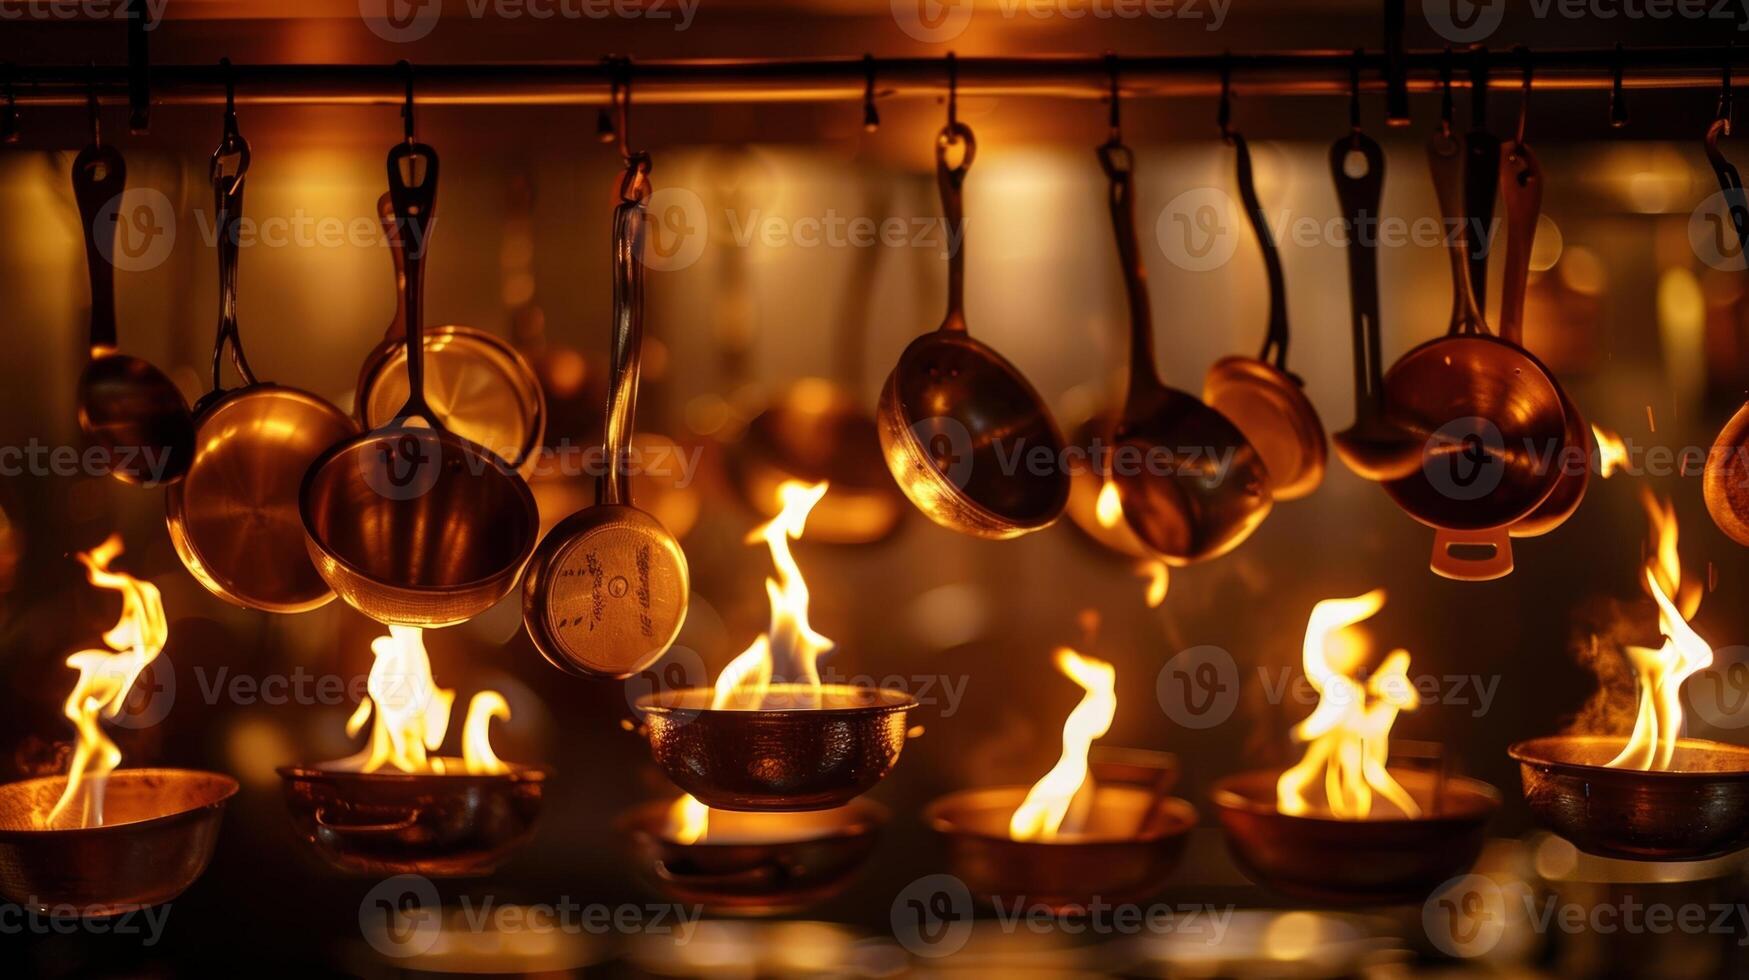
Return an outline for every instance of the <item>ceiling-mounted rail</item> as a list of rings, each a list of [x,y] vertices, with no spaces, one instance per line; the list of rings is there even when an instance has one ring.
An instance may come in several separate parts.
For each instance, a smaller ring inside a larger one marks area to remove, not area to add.
[[[807,102],[864,100],[871,68],[881,97],[934,96],[945,91],[946,58],[870,58],[858,56],[825,59],[648,61],[616,66],[600,63],[415,64],[412,72],[423,105],[605,105],[614,74],[629,70],[641,103]],[[1198,55],[1118,56],[1116,63],[1125,97],[1218,94],[1223,71],[1230,71],[1235,91],[1285,95],[1347,94],[1357,56],[1365,91],[1386,91],[1394,81],[1409,92],[1437,89],[1441,62],[1450,56],[1466,67],[1480,60],[1493,75],[1518,77],[1527,54],[1506,49],[1402,52],[1299,51]],[[151,102],[167,105],[223,103],[227,76],[234,79],[238,104],[399,105],[404,95],[407,73],[396,65],[290,64],[237,64],[228,69],[215,65],[151,65],[148,80]],[[1543,50],[1528,52],[1537,90],[1690,89],[1716,88],[1727,62],[1740,72],[1749,65],[1749,48],[1711,47]],[[958,57],[958,85],[962,95],[1017,95],[1093,99],[1107,96],[1113,62],[1105,56]],[[84,105],[91,88],[105,104],[128,104],[131,81],[137,90],[139,72],[126,66],[17,66],[11,76],[17,105]]]

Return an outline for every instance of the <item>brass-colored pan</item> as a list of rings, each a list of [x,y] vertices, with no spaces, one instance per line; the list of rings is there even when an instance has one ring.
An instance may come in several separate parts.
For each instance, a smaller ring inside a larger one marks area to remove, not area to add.
[[[322,398],[302,390],[256,381],[240,343],[237,321],[238,240],[250,147],[235,128],[234,115],[227,114],[225,139],[213,155],[212,172],[219,237],[219,322],[212,363],[213,390],[196,405],[196,450],[184,479],[166,487],[166,517],[171,539],[186,568],[212,593],[240,606],[278,613],[304,612],[330,602],[335,595],[310,562],[298,508],[299,487],[312,462],[331,446],[358,434],[353,419]],[[226,391],[220,378],[227,344],[243,386]]]
[[[1749,546],[1749,403],[1735,413],[1716,439],[1703,472],[1703,493],[1709,513],[1720,530],[1737,543]],[[1739,172],[1724,156],[1718,145],[1719,137],[1730,133],[1730,119],[1722,117],[1711,123],[1705,138],[1706,153],[1720,185],[1733,227],[1741,247],[1740,255],[1749,256],[1749,204]]]

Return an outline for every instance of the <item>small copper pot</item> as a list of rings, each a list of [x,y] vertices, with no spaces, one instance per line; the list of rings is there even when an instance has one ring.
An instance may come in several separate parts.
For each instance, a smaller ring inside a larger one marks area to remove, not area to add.
[[[822,685],[816,692],[797,684],[772,684],[760,709],[711,709],[712,689],[688,688],[643,696],[636,704],[655,761],[680,788],[714,809],[774,811],[818,810],[841,806],[873,787],[894,768],[905,740],[907,713],[918,703],[903,691],[846,685]]]
[[[1198,820],[1195,808],[1185,800],[1159,795],[1141,786],[1097,784],[1091,817],[1084,831],[1052,840],[1017,841],[1008,836],[1008,820],[1027,796],[1028,786],[1004,786],[964,790],[935,800],[924,810],[928,826],[947,841],[950,867],[975,895],[989,902],[1020,900],[1061,912],[1086,907],[1093,899],[1116,903],[1144,900],[1157,893],[1180,861],[1189,833]]]
[[[175,899],[204,872],[214,848],[226,802],[238,791],[238,783],[227,775],[191,770],[146,768],[112,771],[104,790],[104,825],[84,828],[41,829],[36,821],[51,810],[66,786],[67,776],[34,778],[0,786],[0,896],[40,912],[74,909],[84,918],[107,917]]]
[[[1211,793],[1232,855],[1251,880],[1295,899],[1334,905],[1365,905],[1420,901],[1445,881],[1470,869],[1484,846],[1486,825],[1500,806],[1500,795],[1492,786],[1476,780],[1417,771],[1391,770],[1391,774],[1421,805],[1425,816],[1413,819],[1398,816],[1349,821],[1328,816],[1290,815],[1276,810],[1277,771],[1251,771],[1230,776],[1216,783]]]
[[[1520,763],[1525,799],[1537,821],[1588,853],[1629,860],[1692,861],[1723,855],[1749,846],[1749,748],[1690,738],[1679,739],[1671,771],[1646,771],[1606,767],[1627,743],[1622,736],[1549,736],[1515,743],[1507,753]]]
[[[502,774],[412,774],[397,772],[363,772],[296,766],[278,767],[295,830],[332,866],[347,873],[380,876],[407,873],[436,877],[456,877],[486,874],[496,869],[531,836],[541,805],[547,767],[514,765]]]
[[[656,888],[678,902],[702,904],[714,914],[757,916],[793,914],[841,893],[875,848],[889,814],[884,807],[864,798],[837,808],[796,813],[712,811],[708,836],[698,843],[684,844],[672,839],[666,826],[672,801],[653,801],[626,812],[618,821],[619,830],[631,838],[641,864],[648,868]]]

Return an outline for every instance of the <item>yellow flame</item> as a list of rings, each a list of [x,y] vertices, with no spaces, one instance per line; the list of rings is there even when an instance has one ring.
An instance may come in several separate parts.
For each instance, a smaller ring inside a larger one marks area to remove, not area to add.
[[[1137,574],[1147,580],[1145,598],[1149,608],[1158,608],[1164,603],[1168,591],[1169,575],[1168,566],[1163,562],[1156,560],[1146,560],[1137,564]]]
[[[168,626],[158,588],[108,567],[125,549],[120,535],[112,535],[95,549],[77,556],[86,567],[88,580],[95,587],[120,591],[123,603],[120,619],[102,638],[108,649],[87,649],[70,655],[65,662],[80,674],[64,706],[64,714],[72,721],[78,736],[64,792],[44,820],[44,826],[98,826],[103,824],[103,797],[107,775],[121,763],[121,751],[101,730],[99,714],[114,719],[123,711],[128,694],[144,669],[159,655],[168,640]]]
[[[1312,610],[1302,647],[1303,669],[1321,698],[1314,711],[1293,730],[1294,739],[1308,744],[1300,762],[1282,774],[1277,783],[1277,810],[1290,815],[1303,815],[1313,810],[1305,790],[1322,774],[1328,810],[1338,819],[1364,819],[1371,814],[1376,792],[1408,817],[1420,816],[1420,807],[1387,770],[1389,733],[1399,712],[1417,708],[1420,699],[1407,679],[1408,651],[1400,649],[1391,652],[1363,683],[1357,677],[1367,651],[1364,640],[1352,627],[1376,614],[1385,602],[1385,591],[1378,588],[1361,596],[1321,601]]]
[[[1684,587],[1678,550],[1678,527],[1672,503],[1646,493],[1643,498],[1656,539],[1643,571],[1645,583],[1658,609],[1663,643],[1657,650],[1630,645],[1625,652],[1638,673],[1640,696],[1635,727],[1623,751],[1607,765],[1616,768],[1663,771],[1669,769],[1683,723],[1680,690],[1687,678],[1713,664],[1713,650],[1690,626],[1688,620],[1698,609],[1701,590],[1697,584]]]
[[[367,693],[346,723],[346,735],[355,738],[368,722],[372,726],[367,746],[346,763],[362,772],[374,772],[387,767],[405,773],[444,773],[450,771],[454,760],[435,755],[445,739],[456,692],[436,686],[420,628],[390,624],[389,635],[375,638],[371,646],[374,658],[367,682]],[[510,771],[491,748],[489,726],[494,718],[505,722],[512,716],[507,702],[497,691],[478,691],[470,700],[463,727],[461,768],[469,774],[496,774]]]
[[[835,642],[812,628],[809,619],[810,593],[789,546],[789,540],[801,538],[809,515],[828,490],[828,482],[810,484],[789,479],[779,486],[780,513],[748,534],[746,543],[766,543],[776,574],[765,581],[770,609],[768,629],[721,671],[713,687],[712,709],[756,710],[765,706],[774,673],[794,684],[805,685],[801,703],[789,702],[784,707],[806,707],[816,702],[820,686],[817,659],[832,648]],[[666,828],[671,839],[684,844],[696,843],[708,835],[709,808],[688,794],[680,797],[671,808]]]
[[[1063,726],[1063,749],[1057,764],[1031,787],[1024,800],[1011,816],[1008,835],[1015,840],[1052,840],[1058,837],[1073,802],[1088,780],[1088,757],[1092,742],[1108,731],[1116,711],[1115,670],[1111,664],[1064,647],[1056,650],[1055,663],[1059,670],[1084,689],[1083,698],[1070,713]]]
[[[1123,521],[1123,514],[1121,500],[1115,481],[1106,480],[1102,485],[1097,497],[1095,511],[1097,520],[1101,526],[1108,529],[1118,527]]]
[[[1599,450],[1599,473],[1604,478],[1609,478],[1629,464],[1629,454],[1625,442],[1615,433],[1598,425],[1592,424],[1591,428]]]

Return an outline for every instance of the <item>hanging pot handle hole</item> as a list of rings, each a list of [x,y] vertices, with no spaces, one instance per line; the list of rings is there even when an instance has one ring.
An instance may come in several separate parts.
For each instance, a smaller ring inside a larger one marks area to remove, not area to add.
[[[1476,531],[1462,531],[1440,528],[1435,530],[1433,551],[1430,566],[1431,570],[1443,577],[1459,581],[1486,581],[1504,577],[1513,571],[1514,567],[1508,528],[1503,527]]]

